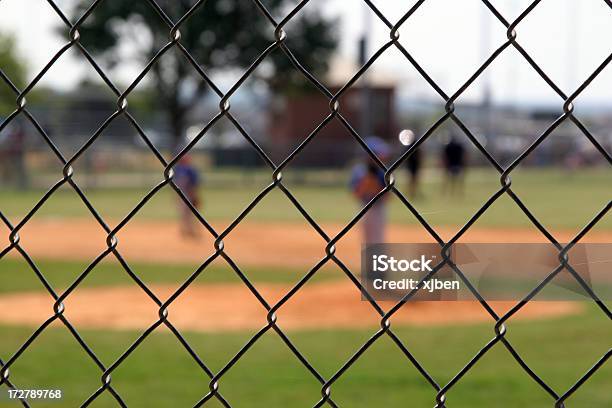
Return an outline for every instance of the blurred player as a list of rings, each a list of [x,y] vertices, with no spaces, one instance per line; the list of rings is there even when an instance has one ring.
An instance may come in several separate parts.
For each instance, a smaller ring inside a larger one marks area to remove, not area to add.
[[[443,187],[444,192],[453,195],[459,194],[462,195],[463,191],[464,173],[466,162],[466,154],[464,145],[458,139],[455,135],[452,135],[448,143],[444,147],[442,153],[442,159],[445,170],[445,179]]]
[[[29,182],[26,164],[26,133],[23,123],[16,121],[13,126],[9,127],[8,135],[2,143],[2,178],[13,183],[18,188],[21,190],[27,189]]]
[[[406,164],[409,174],[408,189],[408,193],[411,198],[416,199],[420,197],[420,191],[419,187],[420,183],[420,171],[422,166],[421,153],[421,149],[417,148],[413,152],[406,160]]]
[[[406,160],[406,166],[409,174],[408,187],[408,195],[415,200],[420,195],[419,188],[420,180],[419,176],[422,162],[421,161],[421,150],[416,148]],[[413,131],[409,129],[404,129],[399,134],[399,140],[401,144],[410,148],[415,144],[415,135]]]
[[[200,202],[198,189],[200,184],[200,178],[196,168],[192,165],[190,154],[185,154],[174,167],[174,181],[190,202],[197,210],[200,206]],[[189,238],[195,238],[199,236],[197,219],[189,208],[180,197],[178,202],[180,221],[180,230],[182,235]]]
[[[362,162],[356,165],[352,172],[350,185],[353,193],[360,202],[364,206],[376,196],[379,192],[385,188],[384,172],[373,160],[368,157]],[[385,197],[378,200],[365,214],[363,218],[363,229],[364,243],[368,244],[385,242],[386,208]],[[389,156],[389,148],[386,142],[377,137],[373,136],[365,139],[369,148],[383,161]]]

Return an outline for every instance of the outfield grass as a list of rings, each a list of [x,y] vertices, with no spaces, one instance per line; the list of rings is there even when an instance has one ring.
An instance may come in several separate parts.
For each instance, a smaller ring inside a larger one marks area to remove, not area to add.
[[[612,183],[612,172],[605,168],[594,168],[570,173],[560,169],[518,169],[512,176],[514,190],[535,215],[548,227],[577,229],[583,226],[611,200],[610,187]],[[466,181],[466,194],[462,197],[449,197],[442,194],[440,176],[433,170],[425,173],[422,189],[423,197],[413,202],[416,207],[432,225],[462,225],[500,187],[499,176],[496,172],[474,169],[468,173]],[[360,208],[344,186],[312,187],[297,184],[290,179],[286,184],[318,222],[348,222]],[[204,186],[202,190],[203,205],[202,214],[211,221],[233,219],[262,190],[266,182],[259,176],[251,184],[222,187]],[[144,189],[100,190],[87,191],[88,197],[104,217],[118,219],[126,215],[148,190]],[[274,190],[249,214],[249,219],[265,221],[305,222],[281,191]],[[477,226],[530,226],[530,222],[510,198],[503,196],[484,214]],[[38,217],[80,217],[89,216],[88,211],[74,192],[67,188],[59,191],[41,208]],[[43,191],[16,192],[4,190],[0,192],[0,209],[16,222],[43,196]],[[137,219],[173,219],[176,213],[174,192],[167,188],[160,191],[142,210]],[[390,221],[411,224],[418,222],[397,198],[390,198]],[[612,217],[606,216],[597,227],[603,229],[612,229]],[[406,186],[401,176],[397,185],[402,189]]]
[[[609,349],[611,332],[606,316],[590,307],[580,318],[570,317],[553,320],[509,323],[509,338],[531,367],[559,393],[567,389],[599,358]],[[148,407],[191,406],[208,391],[208,379],[169,332],[155,332],[113,373],[112,383],[130,406]],[[269,332],[220,380],[220,390],[233,406],[266,407],[312,407],[320,397],[320,386],[273,332]],[[340,406],[359,407],[393,407],[397,406],[430,407],[434,405],[434,391],[388,338],[382,337],[332,386],[332,397]],[[62,388],[65,398],[60,406],[56,403],[34,405],[39,407],[78,406],[100,385],[100,372],[63,327],[53,327],[45,331],[17,361],[11,368],[11,379],[21,388]],[[539,408],[553,406],[553,400],[527,376],[499,343],[448,393],[447,400],[451,407]],[[444,385],[493,336],[491,325],[397,328],[396,332],[437,381]],[[329,378],[376,329],[366,330],[306,331],[289,333],[290,338],[324,377]],[[219,334],[186,333],[187,339],[210,368],[217,373],[254,333]],[[566,403],[568,407],[609,407],[612,370],[608,364],[596,374]],[[139,333],[81,330],[83,337],[106,365],[112,364]],[[30,328],[1,327],[0,346],[2,359],[10,356],[31,332]],[[94,407],[116,406],[106,393]],[[214,401],[209,406],[221,406]]]
[[[24,260],[12,258],[0,259],[0,294],[21,291],[35,291],[44,289],[40,279]],[[129,264],[133,272],[146,284],[165,284],[177,287],[197,270],[198,264],[166,264],[137,262]],[[35,263],[53,289],[60,292],[68,288],[87,267],[87,262],[72,261],[40,260]],[[479,281],[478,284],[482,294],[490,299],[514,299],[518,293],[527,293],[540,282],[535,276],[522,279],[516,277],[505,279],[498,277]],[[78,288],[92,288],[106,286],[116,286],[135,285],[134,281],[118,262],[105,262],[96,266],[80,284]],[[293,285],[309,272],[309,268],[253,267],[242,267],[242,271],[255,286],[259,283]],[[242,283],[238,274],[227,266],[213,263],[200,273],[196,281],[200,283]],[[561,280],[553,280],[547,290],[545,299],[576,300],[589,299],[588,295],[577,284],[569,286]],[[347,279],[343,272],[331,266],[324,266],[308,281],[312,283]],[[593,288],[601,298],[607,298],[612,291],[612,286],[605,282],[592,282]],[[462,294],[467,296],[467,291]]]
[[[24,260],[16,258],[2,258],[0,262],[0,293],[21,291],[44,290],[42,284],[34,272]],[[181,264],[167,264],[139,263],[128,263],[133,272],[147,284],[177,284],[184,281],[197,269],[199,265]],[[37,260],[35,264],[54,289],[59,290],[67,288],[88,267],[87,262],[47,260]],[[126,271],[116,262],[102,262],[93,269],[81,283],[79,287],[89,287],[131,285],[135,284]],[[242,271],[251,282],[281,283],[290,284],[295,283],[308,272],[308,268],[243,267]],[[238,274],[227,266],[211,264],[200,275],[199,280],[209,283],[235,283],[239,282]],[[310,281],[315,282],[342,278],[340,270],[331,268],[322,268]]]
[[[15,258],[2,258],[0,262],[0,293],[20,291],[43,290],[43,286],[35,273],[24,260]],[[183,264],[129,263],[130,267],[135,274],[147,284],[176,284],[185,280],[197,269],[199,265]],[[36,265],[54,289],[61,290],[67,288],[88,266],[87,262],[46,260],[37,260]],[[115,262],[103,262],[97,265],[81,283],[79,287],[90,287],[128,285],[135,283],[119,263]],[[290,284],[295,283],[308,272],[308,268],[245,267],[241,271],[253,282],[282,283]],[[210,283],[239,283],[238,274],[227,266],[216,264],[211,264],[203,271],[198,279]],[[322,268],[312,281],[321,281],[342,278],[341,274],[337,268]]]

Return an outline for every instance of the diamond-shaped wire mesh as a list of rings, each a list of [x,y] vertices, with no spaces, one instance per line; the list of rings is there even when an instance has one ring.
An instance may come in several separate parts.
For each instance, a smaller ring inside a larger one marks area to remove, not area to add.
[[[12,250],[20,254],[54,300],[53,313],[21,346],[7,361],[0,361],[0,385],[15,389],[19,387],[10,380],[10,369],[42,332],[56,320],[64,324],[101,372],[101,385],[81,406],[88,406],[106,391],[122,406],[127,405],[111,383],[113,372],[133,353],[154,330],[163,325],[169,329],[209,379],[209,390],[195,406],[200,406],[214,398],[227,407],[231,406],[222,393],[223,377],[268,330],[275,332],[297,359],[321,385],[321,398],[315,406],[337,406],[331,396],[334,383],[381,337],[388,336],[436,393],[435,407],[444,407],[447,393],[496,343],[501,343],[529,377],[551,396],[551,403],[558,407],[604,365],[612,352],[608,351],[571,387],[560,395],[539,377],[508,340],[506,323],[563,270],[567,270],[585,289],[608,319],[612,318],[610,311],[568,263],[566,254],[609,212],[612,202],[608,202],[578,234],[565,245],[561,245],[512,190],[511,174],[561,123],[571,121],[611,165],[611,156],[574,113],[574,101],[604,69],[612,59],[611,53],[570,95],[561,90],[516,39],[520,24],[542,1],[532,1],[513,22],[509,20],[488,0],[481,1],[499,23],[507,29],[507,40],[498,46],[458,90],[450,95],[445,92],[400,42],[399,30],[426,1],[418,1],[394,23],[369,0],[363,0],[369,9],[389,30],[389,40],[377,50],[342,88],[333,93],[302,65],[287,44],[288,35],[283,29],[310,1],[302,0],[281,20],[277,21],[260,0],[251,0],[268,22],[275,38],[227,92],[221,91],[181,42],[180,28],[206,1],[199,0],[179,19],[174,21],[155,0],[146,0],[167,26],[168,42],[153,57],[126,90],[121,92],[80,41],[79,28],[102,1],[96,0],[73,25],[54,0],[47,1],[69,32],[70,38],[26,87],[19,90],[1,69],[0,78],[16,95],[16,108],[0,125],[0,132],[21,114],[29,121],[63,167],[63,177],[52,186],[19,223],[13,225],[1,211],[0,217],[9,230],[9,244],[0,253],[0,259]],[[362,218],[373,205],[387,195],[395,195],[416,218],[448,255],[451,248],[487,210],[494,202],[504,195],[510,197],[546,239],[558,249],[560,263],[544,280],[504,315],[498,315],[455,264],[448,257],[423,280],[430,280],[443,265],[449,264],[472,292],[491,318],[496,335],[446,384],[439,384],[394,332],[391,325],[393,316],[419,289],[413,290],[387,312],[369,295],[355,275],[335,254],[335,246]],[[534,142],[507,167],[502,167],[455,113],[455,102],[497,58],[509,48],[515,48],[525,61],[558,96],[563,112]],[[444,122],[453,121],[500,175],[500,187],[450,240],[445,241],[396,187],[393,174]],[[433,125],[417,138],[416,142],[390,166],[385,165],[373,152],[341,113],[340,99],[386,51],[395,47],[445,102],[445,112]],[[335,236],[328,236],[283,182],[283,171],[333,118],[339,120],[360,146],[385,173],[386,186]],[[337,265],[380,316],[380,327],[329,379],[323,376],[281,329],[276,313],[328,262]],[[268,303],[224,249],[224,240],[258,204],[267,195],[275,189],[280,190],[326,243],[324,257],[275,304]],[[170,186],[213,237],[215,251],[166,301],[162,301],[131,269],[118,248],[117,234],[135,217],[147,202],[166,186]],[[198,211],[173,181],[173,167],[218,121],[225,116],[270,168],[271,181],[224,230],[216,230]],[[232,114],[230,99],[268,56],[274,50],[281,50],[295,67],[329,102],[329,115],[283,160],[277,165]],[[171,321],[168,308],[214,260],[219,258],[225,260],[249,290],[267,311],[267,323],[218,371],[211,370]],[[159,60],[171,49],[177,49],[220,99],[218,112],[200,132],[169,162],[165,159],[130,112],[128,102],[130,94]],[[109,366],[104,365],[64,314],[64,303],[99,262],[108,257],[116,258],[126,273],[158,307],[159,319],[149,327]],[[125,117],[164,168],[163,177],[113,229],[96,210],[74,178],[73,163],[86,152],[112,122],[121,116]],[[49,69],[70,49],[77,49],[116,97],[116,109],[71,157],[65,157],[29,110],[26,98]],[[105,250],[99,254],[67,289],[60,293],[55,291],[20,243],[20,231],[54,193],[66,185],[74,190],[107,236]],[[602,0],[611,10],[611,0]],[[23,406],[29,406],[29,401],[21,400]]]

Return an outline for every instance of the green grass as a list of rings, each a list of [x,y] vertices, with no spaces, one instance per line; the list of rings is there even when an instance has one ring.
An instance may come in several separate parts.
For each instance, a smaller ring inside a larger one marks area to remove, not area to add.
[[[20,291],[43,290],[43,286],[33,271],[24,260],[13,258],[2,258],[0,262],[0,293]],[[179,264],[128,263],[133,272],[147,284],[176,284],[184,281],[197,269],[199,265]],[[35,262],[39,269],[53,288],[59,290],[67,288],[88,266],[87,262],[46,260],[40,260]],[[135,284],[119,263],[115,262],[101,262],[92,270],[79,287],[90,287],[126,285]],[[253,282],[283,283],[288,284],[295,283],[308,272],[308,267],[290,269],[286,268],[262,267],[243,267],[242,272]],[[210,283],[236,283],[240,281],[238,275],[226,265],[213,263],[204,270],[198,279]],[[313,280],[320,281],[341,278],[340,272],[336,269],[328,268],[322,268]]]
[[[558,393],[563,393],[598,359],[610,348],[610,323],[600,311],[590,308],[582,316],[551,320],[509,323],[508,337],[530,366]],[[208,391],[208,379],[169,332],[155,332],[112,373],[112,383],[130,406],[148,407],[191,406]],[[233,406],[268,407],[312,407],[320,397],[320,386],[273,332],[268,332],[220,379],[220,390]],[[434,405],[434,391],[388,338],[384,335],[332,386],[332,396],[339,405],[353,407],[394,406],[430,407]],[[62,388],[65,397],[62,403],[35,404],[40,407],[77,406],[100,386],[100,373],[64,327],[53,327],[46,330],[11,367],[11,378],[20,388]],[[527,376],[499,343],[477,363],[446,396],[451,407],[535,408],[553,406],[553,400]],[[396,332],[438,383],[446,384],[493,335],[490,325],[440,327],[396,328]],[[367,330],[350,330],[289,332],[290,338],[324,377],[329,379],[376,329]],[[218,334],[186,333],[186,338],[210,368],[217,373],[254,333]],[[80,330],[83,337],[107,366],[113,363],[137,336],[137,332],[111,332]],[[608,364],[595,374],[567,403],[567,407],[605,407],[610,403],[609,388],[612,372]],[[0,355],[6,360],[33,330],[29,328],[0,327]],[[103,394],[95,407],[116,407],[108,394]],[[213,401],[209,406],[221,406]]]
[[[583,226],[611,200],[610,187],[612,183],[612,172],[605,168],[592,168],[571,173],[560,169],[518,169],[512,176],[514,190],[535,215],[548,227],[577,229]],[[434,225],[461,225],[500,187],[498,173],[475,168],[468,173],[466,181],[466,193],[461,199],[442,195],[440,176],[433,170],[425,172],[422,189],[424,197],[412,203]],[[298,184],[290,177],[286,184],[318,222],[348,222],[360,208],[344,186],[311,187]],[[267,182],[261,177],[256,177],[252,183],[233,185],[226,187],[204,186],[202,190],[203,206],[202,214],[211,221],[234,219],[262,189]],[[91,201],[104,217],[118,219],[126,215],[148,190],[142,189],[94,189],[86,192]],[[302,217],[280,190],[274,190],[249,214],[249,219],[264,221],[304,222]],[[482,226],[530,226],[530,222],[510,198],[504,195],[485,213],[477,225]],[[89,216],[88,210],[70,189],[60,189],[40,210],[38,217],[82,217]],[[0,192],[0,209],[16,222],[43,196],[43,191],[20,192],[4,190]],[[176,210],[174,192],[168,188],[160,191],[142,210],[137,219],[174,219]],[[417,221],[398,199],[392,197],[389,201],[390,211],[390,220],[394,222],[413,224]],[[597,227],[603,229],[612,229],[612,217],[606,216]],[[400,189],[405,188],[405,183],[400,176],[397,184]]]
[[[30,291],[43,290],[43,285],[35,273],[24,260],[13,258],[0,259],[0,294],[21,291]],[[137,262],[128,264],[133,272],[147,284],[166,284],[176,286],[184,281],[197,270],[198,265],[177,263],[167,264]],[[62,291],[69,287],[88,266],[86,262],[49,260],[44,259],[36,261],[36,265],[55,291]],[[505,279],[498,277],[478,281],[480,292],[491,299],[513,299],[519,294],[526,293],[538,284],[540,279],[536,277],[525,278],[513,277]],[[104,286],[113,286],[136,285],[118,262],[103,261],[93,269],[79,285],[80,288],[92,288]],[[247,267],[240,268],[250,281],[256,283],[267,283],[291,285],[296,283],[310,270],[306,267],[289,269],[278,267]],[[239,276],[227,266],[219,263],[213,263],[200,274],[196,282],[213,283],[241,283]],[[545,300],[584,300],[589,296],[575,284],[570,286],[554,279],[545,292]],[[345,279],[344,274],[337,268],[325,265],[308,282],[318,282]],[[612,287],[609,283],[597,281],[592,283],[595,290],[602,298],[606,298],[612,291]],[[472,299],[469,290],[463,289],[461,299]]]

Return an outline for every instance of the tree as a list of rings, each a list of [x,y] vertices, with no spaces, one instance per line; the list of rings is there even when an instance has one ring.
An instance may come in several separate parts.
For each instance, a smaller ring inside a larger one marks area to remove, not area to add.
[[[25,65],[18,56],[16,51],[15,40],[13,36],[0,33],[0,68],[5,75],[20,89],[22,89],[26,80],[26,72]],[[0,80],[0,116],[12,111],[16,108],[16,94],[4,81]]]
[[[25,145],[26,135],[23,125],[20,121],[14,121],[4,128],[3,134],[0,134],[0,176],[3,182],[12,181],[19,189],[25,189],[28,185],[28,175],[25,157]],[[17,54],[14,36],[0,33],[0,66],[3,76],[7,77],[19,90],[23,89],[26,79],[26,70],[25,65]],[[3,116],[7,116],[16,109],[16,100],[17,96],[14,91],[4,80],[0,79],[0,121],[4,120]]]
[[[274,27],[257,8],[253,1],[239,0],[207,0],[180,28],[181,37],[180,41],[207,74],[213,74],[237,68],[245,68],[255,61],[262,51],[274,41]],[[143,67],[169,40],[169,29],[156,11],[145,1],[105,1],[100,3],[79,29],[82,44],[108,67],[112,68],[122,59],[121,52],[128,48],[135,61]],[[184,56],[175,47],[152,67],[153,87],[158,96],[159,106],[166,111],[175,146],[180,142],[185,131],[187,115],[196,102],[211,89],[197,74]],[[319,12],[307,6],[286,25],[287,45],[306,68],[317,74],[323,74],[328,68],[328,58],[337,45],[334,30],[334,21],[326,20]],[[303,86],[304,80],[298,72],[291,67],[288,59],[281,51],[270,54],[263,68],[257,71],[257,77],[267,83],[274,92],[284,91],[288,89]],[[176,21],[194,4],[196,0],[157,0],[170,18]],[[266,0],[265,4],[269,11],[279,18],[292,7],[287,0]],[[79,15],[92,3],[84,0],[77,8]]]

